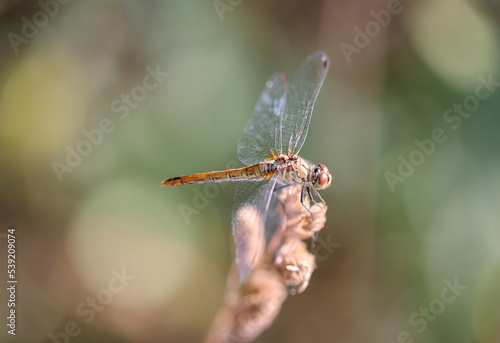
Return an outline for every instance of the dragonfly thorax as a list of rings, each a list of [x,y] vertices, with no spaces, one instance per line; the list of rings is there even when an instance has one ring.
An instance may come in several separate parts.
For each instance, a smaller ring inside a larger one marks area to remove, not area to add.
[[[305,184],[312,185],[313,189],[320,190],[329,187],[331,183],[331,176],[326,166],[322,165],[315,165],[305,160],[297,155],[280,155],[274,157],[269,162],[274,166],[271,168],[277,170],[279,179],[286,183]]]
[[[309,163],[297,155],[280,155],[273,158],[272,163],[275,164],[278,174],[279,179],[287,183],[296,183],[298,184],[309,183],[310,165]]]

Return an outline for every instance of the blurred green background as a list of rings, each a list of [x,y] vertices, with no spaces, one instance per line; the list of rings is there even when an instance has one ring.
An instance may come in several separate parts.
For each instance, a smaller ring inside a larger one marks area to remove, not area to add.
[[[350,1],[70,1],[0,1],[0,261],[3,289],[7,279],[7,229],[16,227],[17,329],[15,338],[7,333],[5,322],[0,333],[1,342],[201,342],[222,300],[226,276],[232,261],[230,216],[234,185],[161,188],[161,181],[168,177],[238,166],[236,142],[268,77],[277,70],[292,74],[308,54],[323,49],[333,61],[316,105],[307,141],[300,155],[314,162],[328,165],[334,176],[333,186],[322,193],[329,207],[327,224],[318,237],[318,266],[305,293],[288,298],[274,324],[256,342],[500,342],[500,143],[499,2],[494,0]],[[6,323],[8,292],[0,291],[0,315]],[[152,69],[169,74],[151,80]],[[441,140],[431,142],[436,129]],[[87,302],[97,296],[96,308]],[[125,272],[129,280],[115,276]],[[74,156],[78,148],[85,156]],[[141,101],[125,100],[130,95]]]

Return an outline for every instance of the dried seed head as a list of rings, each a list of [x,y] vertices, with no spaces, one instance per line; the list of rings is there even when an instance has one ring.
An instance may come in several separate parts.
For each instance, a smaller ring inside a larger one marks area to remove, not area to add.
[[[314,255],[310,254],[305,243],[295,238],[288,238],[279,250],[276,256],[274,264],[281,277],[282,282],[289,286],[299,286],[297,290],[301,294],[307,287],[313,271],[316,267]]]
[[[319,231],[324,227],[326,220],[326,212],[328,208],[324,203],[317,203],[308,209],[312,212],[307,216],[305,218],[305,222],[300,226],[295,228],[295,231],[301,239],[306,239],[312,237],[315,233]]]
[[[279,197],[281,204],[282,204],[280,214],[282,218],[286,223],[286,231],[289,236],[297,235],[301,239],[307,239],[313,236],[317,232],[323,228],[326,221],[326,216],[327,206],[323,203],[311,204],[309,197],[305,197],[302,204],[301,199],[302,186],[298,185],[298,186],[289,187],[282,192]]]
[[[310,215],[309,214],[302,204],[300,198],[301,198],[302,186],[298,185],[296,186],[291,186],[286,188],[281,192],[279,196],[279,200],[281,204],[280,209],[280,215],[285,222],[286,220],[286,230],[288,231],[293,228],[302,226],[304,223],[306,215]],[[306,206],[309,206],[309,200],[308,198],[303,200]]]

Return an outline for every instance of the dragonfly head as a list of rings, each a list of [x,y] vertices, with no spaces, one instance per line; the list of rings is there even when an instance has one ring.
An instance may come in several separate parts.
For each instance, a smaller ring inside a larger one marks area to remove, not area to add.
[[[331,185],[332,177],[328,169],[325,165],[321,164],[314,167],[312,177],[312,185],[315,190],[322,190],[327,188]]]

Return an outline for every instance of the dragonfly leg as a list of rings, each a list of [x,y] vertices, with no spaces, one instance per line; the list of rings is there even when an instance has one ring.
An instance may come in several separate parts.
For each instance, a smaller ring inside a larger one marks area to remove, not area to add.
[[[305,209],[309,212],[313,220],[314,220],[314,216],[313,214],[308,207],[304,204],[304,200],[306,193],[306,191],[313,202],[314,202],[310,194],[309,187],[305,186],[302,187],[301,196],[301,203]]]
[[[319,203],[315,201],[311,193],[311,187],[305,187],[302,189],[306,188],[307,189],[307,193],[313,204],[319,206],[324,215],[326,215],[326,213],[323,209],[319,204]],[[315,248],[315,244],[319,234],[319,231],[315,232],[314,231],[311,241],[311,249],[313,252]],[[325,203],[323,199],[317,191],[313,188],[312,189],[314,192],[319,198],[322,203]],[[309,213],[310,213],[313,220],[314,220],[314,216],[308,208]]]
[[[274,189],[275,192],[284,188],[295,185],[293,184],[284,184],[284,185],[277,187]]]
[[[319,206],[322,212],[326,215],[326,213],[323,209],[319,204],[319,203],[314,200],[312,196],[310,191],[311,189],[312,188],[308,187],[308,193],[311,200],[315,205]],[[319,198],[320,202],[324,204],[325,202],[323,198],[321,196],[318,191],[313,188],[312,189],[313,191],[318,198]]]

